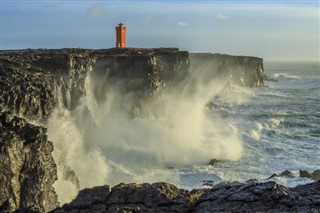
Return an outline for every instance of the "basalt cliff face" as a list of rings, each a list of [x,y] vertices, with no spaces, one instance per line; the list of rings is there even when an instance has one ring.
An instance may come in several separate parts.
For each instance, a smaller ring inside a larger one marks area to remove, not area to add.
[[[108,78],[109,82],[121,79],[125,81],[134,83],[122,85],[124,90],[139,90],[146,95],[162,88],[166,85],[171,85],[185,77],[187,74],[189,65],[188,52],[180,51],[177,49],[117,49],[97,50],[75,49],[49,50],[32,50],[10,51],[1,51],[0,56],[1,69],[0,72],[0,104],[1,109],[9,110],[18,115],[32,119],[38,120],[47,118],[55,107],[59,104],[63,104],[66,108],[73,110],[77,105],[80,98],[86,93],[85,84],[86,77],[91,74],[100,79],[104,79]],[[101,87],[95,89],[96,95],[108,86],[103,81]]]
[[[45,127],[38,126],[28,123],[25,119],[17,117],[8,112],[2,112],[0,116],[0,197],[0,212],[6,211],[11,212],[19,208],[21,209],[28,208],[40,212],[44,212],[54,208],[58,205],[57,196],[53,187],[53,183],[57,180],[57,170],[56,165],[52,156],[53,144],[47,138]]]
[[[48,140],[46,132],[46,122],[55,108],[61,106],[71,111],[76,108],[80,100],[88,91],[86,81],[88,77],[95,79],[98,83],[93,90],[96,98],[103,101],[105,91],[110,83],[118,83],[122,91],[134,91],[134,103],[130,108],[130,116],[140,116],[134,109],[138,108],[151,97],[156,98],[167,89],[173,88],[185,79],[195,77],[190,73],[205,69],[208,74],[207,79],[212,78],[225,77],[233,83],[245,86],[263,86],[262,78],[263,70],[262,59],[250,57],[236,57],[220,55],[207,55],[191,54],[189,59],[189,53],[173,48],[148,49],[126,48],[122,49],[90,50],[86,49],[32,50],[0,51],[0,174],[0,211],[10,212],[19,209],[32,209],[39,212],[46,212],[58,206],[57,196],[52,185],[57,180],[57,171],[56,164],[52,158],[53,144]]]
[[[223,78],[230,85],[236,85],[250,87],[259,87],[264,86],[263,75],[264,70],[262,58],[246,56],[234,56],[222,54],[202,53],[190,53],[190,58],[191,64],[190,69],[192,73],[192,71],[201,72],[205,71],[206,72],[202,79]]]

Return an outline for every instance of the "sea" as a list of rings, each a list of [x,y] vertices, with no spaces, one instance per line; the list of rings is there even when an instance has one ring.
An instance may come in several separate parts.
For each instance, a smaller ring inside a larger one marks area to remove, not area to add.
[[[266,87],[258,88],[245,88],[233,87],[233,95],[215,101],[221,105],[215,111],[215,112],[232,121],[241,136],[244,149],[242,157],[236,161],[217,163],[214,165],[195,165],[180,169],[182,184],[185,188],[201,187],[201,181],[226,182],[231,182],[236,181],[243,182],[250,179],[256,179],[259,181],[266,181],[273,174],[279,174],[286,170],[293,172],[297,178],[276,177],[271,179],[281,184],[291,187],[309,182],[309,179],[299,177],[299,170],[306,170],[311,172],[320,168],[320,62],[264,62],[265,74],[269,80],[265,80]],[[246,100],[234,101],[234,97],[242,97],[245,96]]]
[[[265,87],[251,88],[232,86],[231,92],[222,96],[217,93],[216,84],[199,85],[195,94],[191,95],[182,91],[169,95],[163,100],[166,111],[160,116],[151,116],[158,107],[157,102],[144,106],[145,115],[128,119],[127,114],[128,108],[132,107],[132,94],[123,94],[117,90],[119,82],[112,86],[111,82],[103,83],[104,79],[90,76],[85,81],[87,93],[75,111],[71,112],[61,107],[55,110],[48,122],[48,136],[55,146],[53,155],[57,164],[58,172],[58,180],[54,185],[61,203],[69,202],[74,198],[80,189],[107,184],[113,186],[120,183],[149,183],[163,181],[174,184],[178,187],[190,190],[196,188],[208,187],[207,183],[214,184],[225,182],[244,182],[252,178],[262,182],[272,180],[289,187],[312,182],[311,179],[299,177],[299,170],[306,170],[312,172],[320,168],[320,62],[264,62],[266,80]],[[268,178],[273,174],[278,174],[286,170],[294,173],[295,178],[278,177]],[[98,88],[106,90],[101,100],[97,100]],[[221,160],[212,165],[208,163],[213,159]],[[214,107],[204,107],[209,100]]]

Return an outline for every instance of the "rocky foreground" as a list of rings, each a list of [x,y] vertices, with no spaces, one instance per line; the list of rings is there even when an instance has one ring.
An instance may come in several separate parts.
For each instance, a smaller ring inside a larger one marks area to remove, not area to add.
[[[292,188],[288,188],[271,181],[270,182],[260,183],[255,182],[242,184],[241,183],[225,184],[223,183],[216,185],[209,189],[197,189],[190,192],[179,188],[171,184],[165,183],[141,184],[120,184],[111,188],[107,185],[81,190],[75,200],[51,212],[57,213],[72,212],[178,212],[275,212],[320,212],[320,182],[316,182],[309,184]]]

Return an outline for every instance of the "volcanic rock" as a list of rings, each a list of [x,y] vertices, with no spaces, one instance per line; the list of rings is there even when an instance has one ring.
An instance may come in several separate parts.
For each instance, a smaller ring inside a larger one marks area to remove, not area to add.
[[[304,170],[299,170],[299,176],[302,177],[308,178],[312,178],[312,173],[311,175],[308,171]]]
[[[223,54],[201,53],[190,53],[190,71],[194,73],[195,72],[204,72],[203,78],[201,80],[205,82],[212,79],[219,78],[224,81],[229,82],[229,85],[237,85],[249,87],[260,87],[264,86],[263,75],[264,70],[262,58],[245,56],[234,56]]]
[[[293,173],[287,170],[284,171],[278,175],[281,177],[294,178],[295,176]]]
[[[312,179],[316,181],[320,181],[320,170],[315,170],[312,174]]]
[[[223,160],[211,159],[213,160],[210,160],[208,164],[212,166],[216,165],[216,164],[224,162]]]
[[[295,177],[294,173],[291,172],[287,170],[284,171],[279,174],[275,174],[277,173],[272,174],[268,179],[267,177],[267,180],[271,179],[275,177],[282,177],[289,178],[293,178]]]
[[[51,142],[47,140],[46,129],[40,126],[36,126],[29,123],[24,119],[18,117],[8,112],[2,112],[0,115],[0,166],[1,170],[0,175],[0,209],[7,210],[11,212],[17,209],[31,208],[35,211],[44,212],[52,209],[58,206],[57,196],[52,185],[57,179],[57,172],[55,163],[52,156],[53,146]]]
[[[320,208],[320,183],[317,182],[301,186],[290,188],[271,182],[266,183],[240,184],[220,184],[216,185],[210,189],[200,189],[191,191],[191,192],[178,188],[171,184],[165,183],[143,184],[120,184],[112,188],[110,193],[107,186],[97,187],[90,189],[85,189],[85,194],[82,190],[76,199],[69,204],[52,211],[56,213],[71,212],[199,212],[272,212],[317,212]]]
[[[312,179],[316,181],[319,181],[320,179],[320,170],[315,170],[315,171],[311,173],[305,170],[300,170],[299,172],[299,176],[302,177],[304,177]]]

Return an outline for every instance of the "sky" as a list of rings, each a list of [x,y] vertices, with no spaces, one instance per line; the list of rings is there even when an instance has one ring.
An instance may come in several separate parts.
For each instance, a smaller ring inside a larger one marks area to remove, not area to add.
[[[255,56],[262,57],[266,61],[320,61],[320,6],[319,0],[290,1],[286,0],[263,0],[257,1],[249,0],[203,1],[189,0],[185,1],[179,0],[172,1],[166,0],[142,0],[138,1],[130,0],[35,0],[0,0],[1,11],[1,38],[0,46],[1,50],[12,49],[39,48],[86,48],[101,49],[115,47],[115,28],[121,21],[127,28],[127,47],[175,47],[192,52],[205,52]]]

